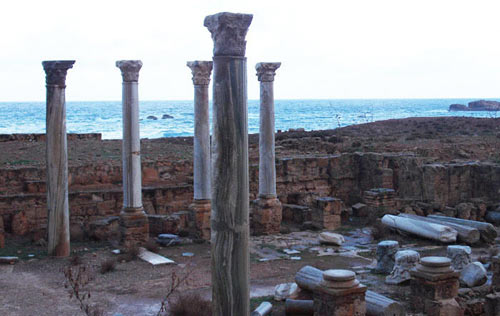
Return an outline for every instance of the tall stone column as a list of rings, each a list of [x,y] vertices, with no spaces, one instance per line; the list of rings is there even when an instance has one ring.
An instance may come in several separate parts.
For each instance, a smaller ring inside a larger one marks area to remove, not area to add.
[[[48,254],[54,256],[62,257],[69,256],[70,252],[69,214],[68,195],[68,174],[67,145],[66,124],[65,83],[67,70],[73,67],[75,61],[66,60],[68,61],[43,61],[42,64],[46,74],[46,155],[47,189],[48,225]]]
[[[210,137],[209,114],[209,103],[208,86],[210,82],[210,77],[213,66],[213,61],[193,61],[186,64],[191,70],[193,75],[194,93],[194,115],[195,119],[194,138],[194,200],[190,207],[195,219],[196,227],[203,239],[210,239],[210,213],[211,205],[210,201],[211,197],[210,182]]]
[[[248,125],[247,102],[247,77],[245,52],[246,44],[245,37],[253,17],[253,15],[228,13],[219,13],[205,18],[204,24],[211,33],[214,44],[213,124],[212,167],[212,194],[211,237],[212,257],[211,261],[212,279],[212,297],[213,315],[238,316],[246,316],[250,315],[249,298],[249,252],[248,248],[249,230],[249,187],[248,164]]]
[[[280,232],[280,226],[282,218],[282,206],[276,194],[275,143],[274,89],[273,84],[276,70],[280,67],[281,63],[258,63],[256,67],[258,79],[260,82],[260,117],[259,140],[259,195],[257,200],[253,201],[252,206],[252,228],[254,234],[274,234]]]
[[[149,237],[149,227],[147,217],[143,209],[142,202],[141,168],[140,147],[139,105],[138,98],[138,82],[139,72],[143,63],[139,60],[123,60],[116,62],[116,66],[120,68],[123,80],[122,93],[123,130],[122,151],[123,197],[123,207],[120,217],[121,239],[122,243],[128,247],[146,242]]]

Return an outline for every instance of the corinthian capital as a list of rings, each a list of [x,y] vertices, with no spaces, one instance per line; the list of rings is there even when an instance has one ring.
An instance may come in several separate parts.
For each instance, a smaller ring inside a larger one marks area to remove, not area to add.
[[[189,61],[191,62],[187,62],[187,66],[191,69],[193,77],[192,76],[193,84],[196,85],[208,85],[210,82],[210,77],[213,66],[213,62],[211,61]]]
[[[212,38],[214,42],[214,48],[213,52],[214,56],[245,56],[245,52],[246,44],[245,37],[254,15],[224,12],[223,12],[208,16],[204,19],[204,25],[211,33]]]
[[[75,61],[73,60],[58,60],[56,61],[43,61],[42,64],[46,74],[46,85],[56,85],[61,87],[65,87],[65,82],[68,69],[72,68]]]
[[[262,63],[257,63],[256,66],[258,80],[264,82],[270,82],[274,81],[274,78],[276,70],[281,66],[281,62],[264,62]]]
[[[116,62],[116,66],[121,70],[122,77],[124,82],[137,82],[139,77],[139,72],[142,66],[142,61],[138,60],[121,60]]]

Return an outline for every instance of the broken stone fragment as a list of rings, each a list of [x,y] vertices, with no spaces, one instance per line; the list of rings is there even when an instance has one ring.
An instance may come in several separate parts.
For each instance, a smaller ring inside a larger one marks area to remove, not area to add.
[[[264,301],[266,302],[262,302],[251,314],[251,316],[264,316],[269,315],[272,310],[272,305],[270,302]]]
[[[399,249],[399,242],[391,240],[387,240],[379,243],[377,247],[376,253],[377,257],[377,266],[375,269],[376,273],[389,274],[393,270],[395,261],[395,255]]]
[[[483,265],[479,262],[473,262],[468,265],[461,271],[459,280],[461,284],[465,285],[468,287],[474,287],[482,285],[487,281],[487,274],[486,270]]]
[[[275,288],[274,300],[277,301],[283,301],[288,298],[295,298],[298,292],[298,288],[297,283],[294,282],[290,283],[286,283],[277,285]]]
[[[19,259],[18,257],[10,256],[6,256],[4,257],[0,257],[0,264],[13,264],[19,261]]]
[[[411,280],[410,270],[415,268],[420,259],[420,256],[418,252],[411,250],[401,250],[396,253],[395,258],[395,264],[393,269],[389,276],[386,277],[385,283],[390,284],[400,284],[405,282]]]
[[[451,259],[453,269],[456,270],[461,270],[466,266],[471,263],[471,249],[469,246],[451,245],[447,247],[447,257]]]
[[[180,244],[181,240],[178,235],[172,234],[159,234],[155,241],[163,246],[172,246]]]
[[[343,235],[335,233],[327,232],[323,232],[319,234],[319,239],[320,243],[325,244],[331,244],[335,245],[340,246],[345,242]]]

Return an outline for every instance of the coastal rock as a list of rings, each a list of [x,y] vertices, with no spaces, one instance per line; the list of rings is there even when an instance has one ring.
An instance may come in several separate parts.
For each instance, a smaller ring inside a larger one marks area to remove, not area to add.
[[[175,118],[173,116],[166,114],[165,113],[162,117],[162,119],[168,119]]]
[[[479,111],[499,111],[500,109],[500,102],[494,101],[478,100],[480,101],[477,101],[469,102],[468,106],[470,110]]]
[[[449,111],[467,111],[469,110],[467,106],[462,104],[451,104],[449,107]]]
[[[469,102],[467,106],[460,104],[454,104],[450,105],[449,110],[450,111],[500,111],[500,102],[495,101],[479,100],[477,101]]]
[[[460,282],[468,287],[473,287],[483,285],[487,280],[487,274],[486,270],[483,265],[479,262],[473,262],[465,267],[460,274]]]
[[[146,117],[148,118],[147,119],[151,120],[155,120],[159,119],[155,116],[151,115]]]

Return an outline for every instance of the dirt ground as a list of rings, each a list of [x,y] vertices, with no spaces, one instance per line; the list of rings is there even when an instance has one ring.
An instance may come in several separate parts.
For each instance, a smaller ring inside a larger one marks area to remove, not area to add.
[[[454,118],[412,118],[401,120],[391,120],[347,127],[341,129],[325,131],[278,133],[276,145],[277,157],[286,157],[298,155],[319,155],[358,151],[373,152],[415,152],[431,161],[467,161],[474,160],[500,162],[500,119]],[[110,252],[117,247],[107,243],[72,243],[72,252],[82,257],[82,265],[88,266],[94,278],[88,286],[91,296],[90,301],[105,310],[107,315],[157,315],[163,299],[170,287],[172,273],[181,276],[189,273],[188,281],[179,288],[178,294],[196,292],[206,298],[210,298],[210,245],[187,242],[182,245],[160,249],[159,253],[175,261],[174,265],[153,266],[139,259],[118,263],[115,271],[104,274],[99,273],[101,264],[104,260],[119,257]],[[272,299],[276,284],[293,281],[295,273],[305,265],[312,265],[320,269],[345,268],[356,271],[360,281],[374,291],[404,302],[409,298],[409,286],[390,286],[383,283],[383,276],[370,273],[370,269],[374,267],[375,251],[377,240],[372,239],[366,223],[345,223],[338,231],[346,236],[347,241],[342,247],[320,246],[317,241],[317,232],[299,232],[262,237],[252,237],[251,258],[251,291],[253,308],[263,299]],[[64,286],[66,280],[62,271],[71,264],[68,259],[49,258],[45,256],[46,247],[32,244],[26,240],[8,240],[6,247],[0,250],[0,256],[18,256],[22,259],[14,265],[0,265],[0,315],[83,315],[75,299],[70,299],[68,290]],[[121,142],[116,140],[104,141],[85,140],[68,142],[69,166],[108,161],[120,164]],[[44,166],[45,142],[7,142],[1,144],[0,168],[14,168],[18,166]],[[192,160],[192,138],[151,139],[142,141],[142,158],[146,161],[162,157],[171,160]],[[418,250],[422,255],[445,254],[446,245],[394,235],[386,237],[400,240],[403,248]],[[250,157],[254,162],[258,157],[258,135],[250,135]],[[286,248],[300,250],[300,260],[294,260],[282,252]],[[474,257],[487,256],[488,248],[473,248]],[[273,303],[276,307],[272,315],[284,315],[283,303]],[[264,261],[270,257],[282,257],[275,260]],[[182,256],[191,252],[194,256]]]

